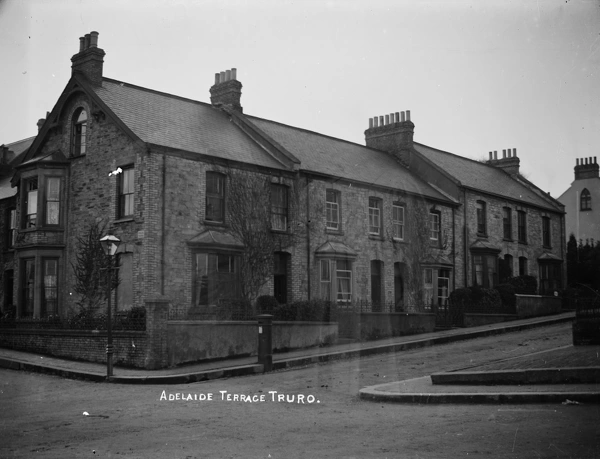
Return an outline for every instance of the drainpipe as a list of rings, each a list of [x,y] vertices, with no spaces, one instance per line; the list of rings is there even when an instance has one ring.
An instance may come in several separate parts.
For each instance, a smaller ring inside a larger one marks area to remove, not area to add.
[[[166,156],[163,152],[162,159],[163,159],[162,170],[162,195],[161,200],[162,204],[161,215],[161,271],[160,294],[164,296],[165,274],[165,245],[166,239],[165,235],[166,225],[165,219],[166,191]]]
[[[463,222],[464,234],[463,240],[464,262],[464,287],[466,288],[468,285],[468,280],[467,269],[468,265],[467,258],[468,251],[467,250],[467,245],[468,241],[467,240],[468,236],[467,221],[467,202],[466,189],[463,188],[463,206],[464,218]]]
[[[456,287],[456,261],[455,263],[456,257],[455,248],[456,244],[455,235],[455,212],[456,208],[452,207],[452,260],[453,268],[452,272],[453,274],[452,281],[453,279],[452,286],[454,290]]]
[[[306,227],[307,255],[307,277],[308,299],[310,302],[311,298],[311,274],[310,249],[310,245],[311,241],[310,236],[310,198],[309,187],[310,181],[308,177],[306,177],[306,223],[305,221]]]

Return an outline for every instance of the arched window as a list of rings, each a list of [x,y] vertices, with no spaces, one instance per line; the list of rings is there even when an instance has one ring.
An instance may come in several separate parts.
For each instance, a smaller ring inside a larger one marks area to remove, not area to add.
[[[583,210],[591,210],[591,196],[590,192],[586,189],[585,189],[581,191],[580,202],[580,209]]]
[[[86,153],[86,145],[87,123],[88,120],[87,113],[82,107],[75,112],[73,119],[72,132],[72,156],[78,156]]]

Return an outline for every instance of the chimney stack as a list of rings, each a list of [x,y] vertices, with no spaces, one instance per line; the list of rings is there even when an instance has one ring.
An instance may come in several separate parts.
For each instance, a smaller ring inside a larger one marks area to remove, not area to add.
[[[574,169],[575,175],[575,180],[579,180],[591,178],[598,178],[599,174],[600,168],[597,162],[597,157],[591,157],[585,158],[576,159],[576,165]]]
[[[45,123],[45,119],[43,118],[41,119],[39,119],[37,123],[38,131],[39,132],[40,132],[42,128],[44,123]]]
[[[98,48],[98,32],[94,31],[79,39],[80,44],[78,53],[71,58],[72,64],[72,75],[79,74],[84,75],[91,84],[98,86],[102,84],[103,64],[103,60],[105,53],[102,49]]]
[[[490,152],[490,159],[486,163],[504,170],[511,175],[517,175],[519,172],[520,160],[517,156],[517,152],[516,148],[508,149],[502,149],[502,158],[498,159],[497,151]]]
[[[365,132],[365,138],[367,147],[387,152],[391,154],[402,163],[408,167],[410,164],[410,153],[413,147],[414,125],[410,119],[410,111],[402,111],[383,116],[375,117],[369,119],[369,127]]]
[[[216,107],[227,106],[241,113],[243,109],[240,102],[242,85],[237,79],[237,68],[232,68],[232,69],[215,74],[215,84],[210,88],[211,100],[212,105]]]

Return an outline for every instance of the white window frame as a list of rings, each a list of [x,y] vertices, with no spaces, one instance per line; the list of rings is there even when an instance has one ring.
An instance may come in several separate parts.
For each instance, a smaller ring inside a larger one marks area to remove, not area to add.
[[[440,237],[441,230],[440,221],[441,220],[439,212],[430,212],[430,240],[435,241],[439,241]]]
[[[340,192],[336,190],[330,189],[326,189],[326,228],[330,230],[340,230]],[[329,201],[329,195],[333,196],[334,201]]]
[[[381,220],[382,200],[378,198],[374,197],[369,197],[368,208],[369,222],[369,235],[381,235],[381,227],[382,229]],[[377,230],[373,231],[374,228],[377,228]]]
[[[393,235],[394,239],[400,240],[404,240],[405,211],[404,206],[399,204],[392,204],[392,217]]]

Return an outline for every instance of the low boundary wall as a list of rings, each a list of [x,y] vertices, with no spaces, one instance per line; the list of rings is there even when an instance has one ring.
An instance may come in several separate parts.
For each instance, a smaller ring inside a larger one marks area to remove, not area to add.
[[[257,355],[258,351],[258,326],[256,321],[210,321],[188,320],[169,320],[167,333],[168,365],[173,366],[181,364],[208,360]],[[334,343],[337,339],[338,331],[338,323],[298,322],[289,322],[273,321],[272,326],[272,348],[274,352],[317,346]]]
[[[346,312],[338,311],[338,320],[341,332],[340,335],[346,338],[365,340],[373,340],[390,337],[432,332],[434,331],[436,318],[434,313],[388,313],[366,312]]]
[[[560,297],[535,295],[530,295],[516,294],[516,313],[519,318],[537,317],[546,315],[562,313],[562,298]]]

